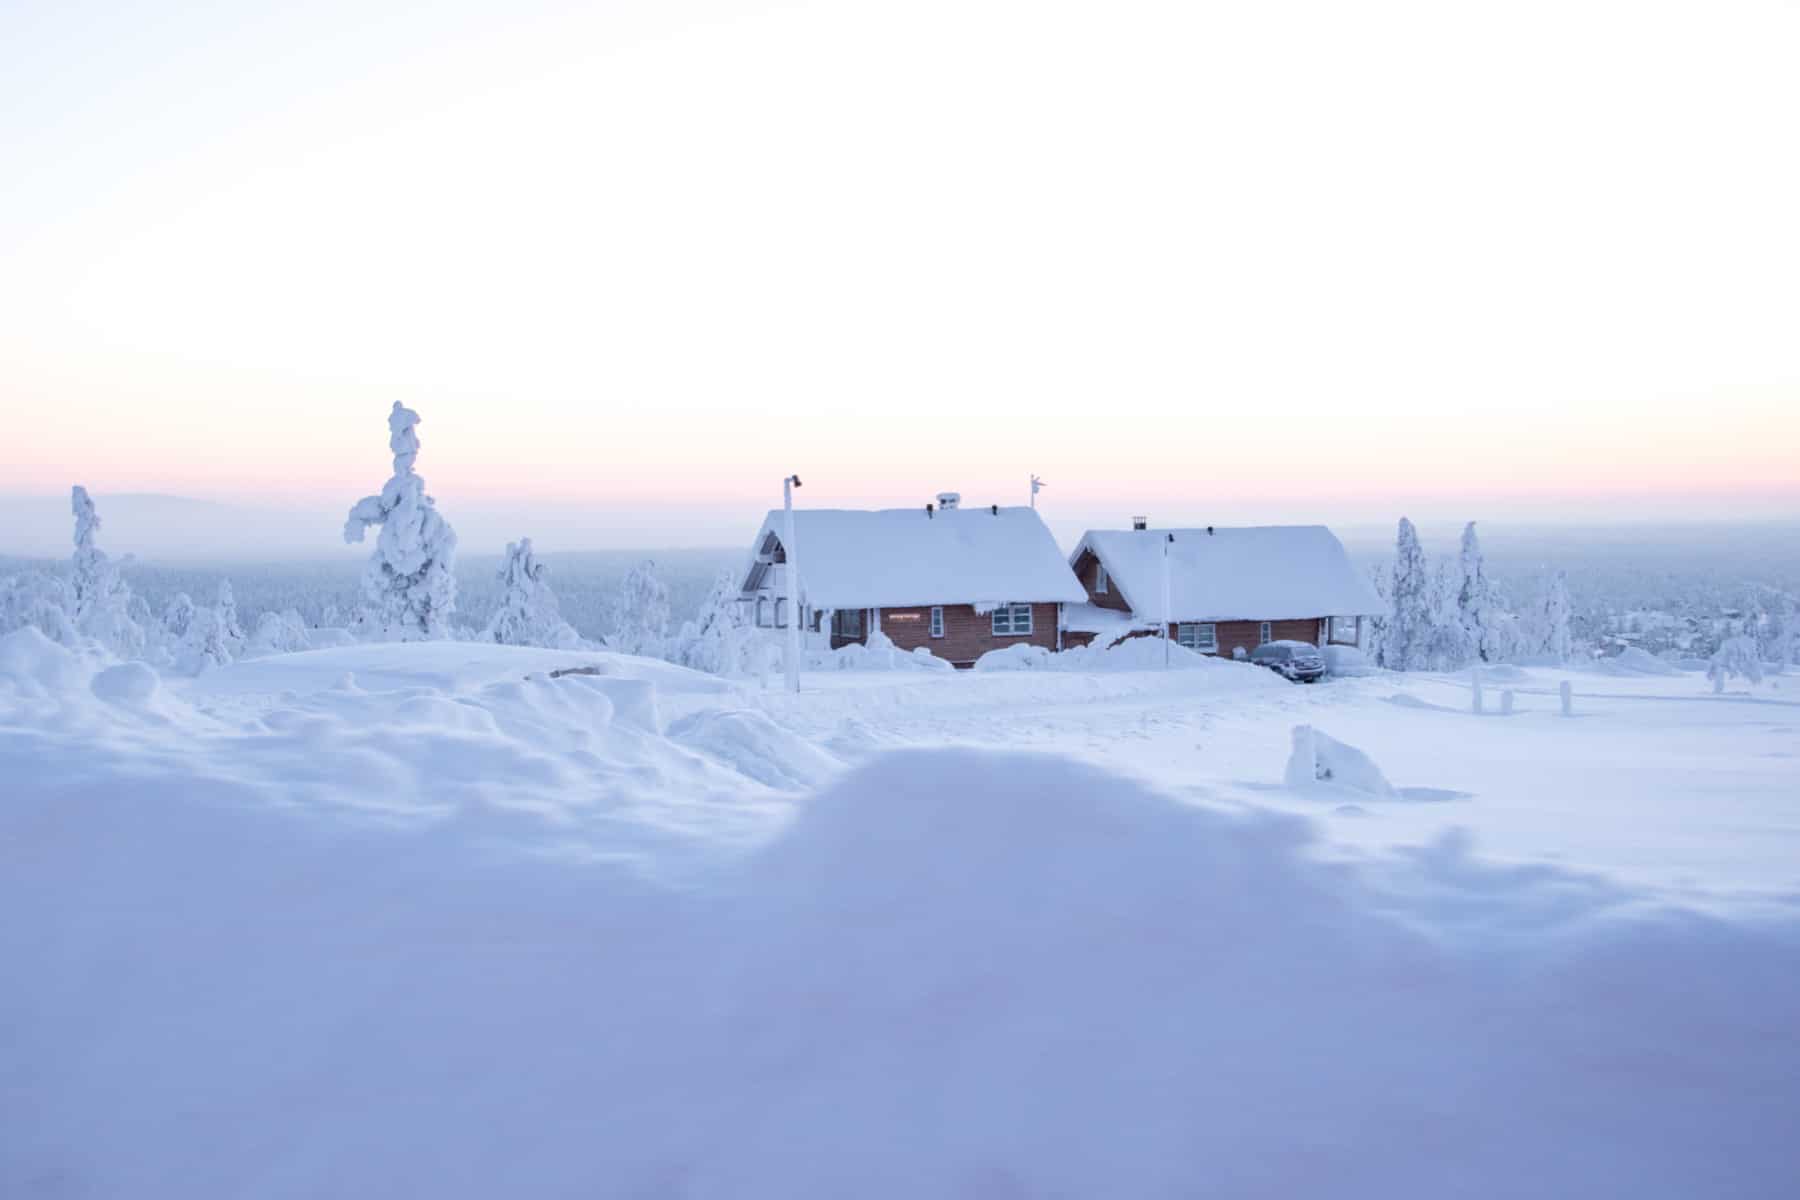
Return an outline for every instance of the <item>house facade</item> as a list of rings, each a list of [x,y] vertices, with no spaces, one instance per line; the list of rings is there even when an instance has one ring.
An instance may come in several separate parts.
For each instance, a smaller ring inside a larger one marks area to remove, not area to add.
[[[963,507],[955,493],[942,493],[935,504],[912,509],[864,510],[794,510],[794,551],[784,544],[784,512],[771,511],[760,529],[743,576],[740,598],[754,624],[771,630],[788,627],[787,574],[793,570],[799,593],[799,622],[810,646],[838,648],[885,638],[901,651],[923,650],[964,668],[988,651],[1020,643],[1060,649],[1062,607],[1084,602],[1085,596],[1051,534],[1035,511],[1026,507]]]
[[[1355,569],[1338,538],[1324,526],[1266,526],[1262,527],[1088,531],[1067,561],[1086,595],[1086,603],[1066,609],[1065,645],[1114,642],[1125,637],[1161,634],[1199,653],[1239,658],[1263,643],[1285,640],[1360,647],[1368,619],[1387,610],[1369,580]]]

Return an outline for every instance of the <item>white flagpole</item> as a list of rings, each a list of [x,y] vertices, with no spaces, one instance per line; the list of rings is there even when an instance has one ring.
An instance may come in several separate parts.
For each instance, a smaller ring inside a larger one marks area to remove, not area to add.
[[[1163,545],[1162,568],[1162,630],[1164,645],[1165,668],[1169,668],[1171,655],[1170,646],[1171,589],[1170,576],[1169,547],[1173,540],[1172,534],[1165,534]]]

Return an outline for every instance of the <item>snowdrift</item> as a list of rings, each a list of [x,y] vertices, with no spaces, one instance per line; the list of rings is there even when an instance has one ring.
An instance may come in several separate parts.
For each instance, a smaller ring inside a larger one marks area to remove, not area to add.
[[[1264,812],[1212,810],[1062,757],[963,750],[896,752],[801,796],[723,765],[736,758],[794,767],[795,748],[723,696],[655,731],[618,719],[606,676],[495,677],[498,659],[451,666],[401,646],[386,671],[456,683],[372,689],[382,673],[365,663],[356,685],[257,701],[237,690],[187,698],[124,675],[108,680],[51,642],[0,640],[0,830],[0,1021],[10,1086],[0,1090],[0,1193],[266,1198],[541,1195],[732,1197],[1111,1196],[1787,1196],[1800,1185],[1788,1124],[1800,1100],[1800,918],[1725,921],[1654,907],[1624,887],[1553,867],[1488,867],[1455,838],[1361,867],[1319,861],[1304,820]]]
[[[1113,671],[1160,670],[1167,666],[1180,669],[1220,670],[1265,676],[1268,682],[1280,683],[1270,672],[1228,659],[1198,653],[1176,644],[1166,646],[1162,638],[1136,637],[1103,647],[1097,643],[1056,652],[1034,645],[1018,644],[987,652],[976,661],[973,669],[980,671],[1054,670],[1059,671]]]

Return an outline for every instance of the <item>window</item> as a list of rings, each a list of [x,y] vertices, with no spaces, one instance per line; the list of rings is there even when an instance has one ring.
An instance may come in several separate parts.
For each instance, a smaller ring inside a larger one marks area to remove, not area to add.
[[[839,609],[833,613],[832,631],[835,636],[842,638],[861,638],[863,634],[863,612],[858,609]]]
[[[761,589],[769,573],[770,564],[759,561],[752,566],[742,589],[744,593],[753,593]]]
[[[1216,625],[1212,623],[1180,623],[1177,627],[1177,641],[1180,646],[1203,653],[1216,653],[1218,647],[1216,631]]]
[[[776,628],[787,628],[788,611],[786,598],[779,598],[775,601],[774,612],[774,623]]]
[[[1025,603],[1002,604],[994,609],[992,615],[992,633],[996,636],[1026,636],[1032,634],[1032,610],[1030,605]]]
[[[1330,618],[1329,641],[1355,645],[1358,640],[1358,616],[1339,616]]]
[[[1096,561],[1095,570],[1095,594],[1106,595],[1109,590],[1108,576],[1104,565]]]
[[[1272,640],[1272,631],[1271,622],[1260,622],[1259,631],[1259,645],[1268,643]]]
[[[755,616],[755,622],[758,627],[768,628],[768,602],[767,597],[759,596],[756,601]]]
[[[944,611],[942,606],[933,606],[930,610],[930,638],[942,638],[944,634]]]

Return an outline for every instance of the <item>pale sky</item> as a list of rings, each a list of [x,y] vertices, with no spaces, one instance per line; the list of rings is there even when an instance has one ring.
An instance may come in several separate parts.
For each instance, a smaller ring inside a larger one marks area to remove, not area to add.
[[[386,478],[385,411],[397,399],[423,413],[421,470],[446,513],[557,504],[580,514],[592,545],[741,541],[795,470],[812,506],[911,505],[952,487],[973,503],[1022,502],[1033,470],[1059,520],[1368,521],[1413,517],[1576,520],[1800,516],[1800,5],[1789,3],[1318,4],[780,3],[149,5],[11,0],[0,22],[0,493],[145,492],[336,511]]]

